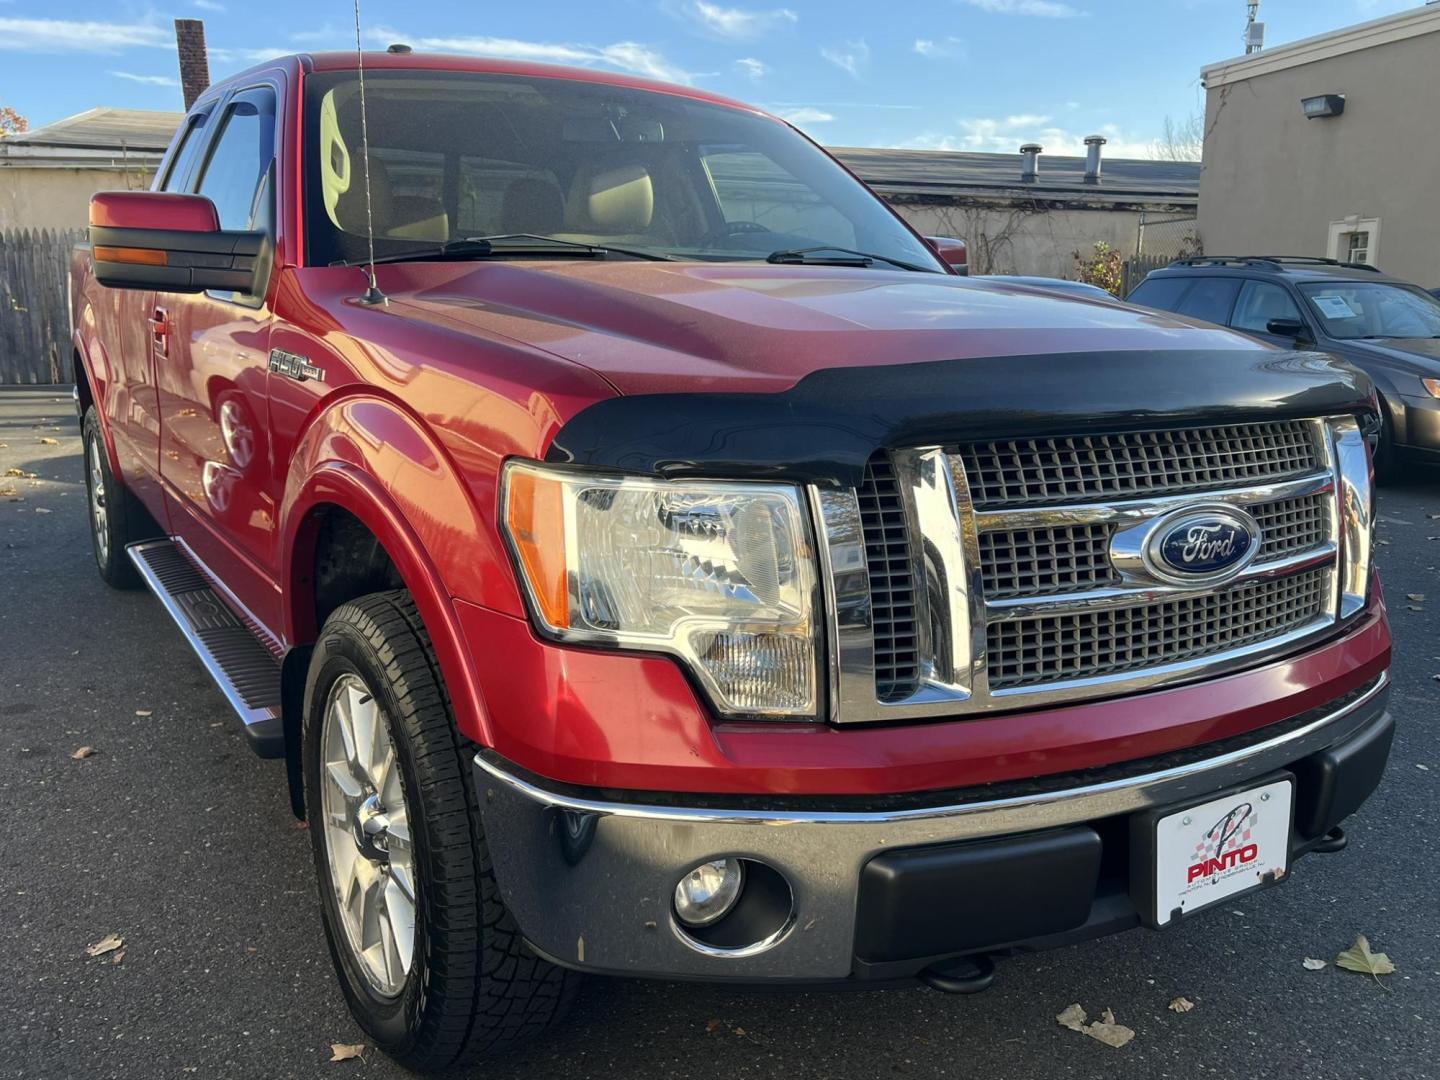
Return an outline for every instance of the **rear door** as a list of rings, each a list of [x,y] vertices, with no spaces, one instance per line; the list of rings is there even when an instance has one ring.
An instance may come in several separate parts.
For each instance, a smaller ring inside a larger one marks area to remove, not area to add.
[[[266,382],[272,316],[264,298],[226,291],[195,294],[159,294],[155,303],[168,328],[159,394],[163,435],[161,471],[169,502],[172,533],[228,588],[234,599],[264,626],[277,626],[278,594],[267,561],[275,518],[271,493]],[[188,188],[214,202],[222,230],[266,230],[274,239],[277,88],[267,83],[233,93],[215,110],[210,126],[215,130]]]
[[[164,502],[159,483],[161,416],[157,390],[158,366],[166,362],[160,325],[155,324],[155,293],[149,290],[103,289],[100,302],[107,308],[101,316],[110,325],[101,332],[109,347],[115,374],[111,412],[115,449],[127,486],[163,522]],[[202,105],[187,116],[182,130],[177,133],[176,147],[155,190],[184,191],[205,138],[210,106]]]

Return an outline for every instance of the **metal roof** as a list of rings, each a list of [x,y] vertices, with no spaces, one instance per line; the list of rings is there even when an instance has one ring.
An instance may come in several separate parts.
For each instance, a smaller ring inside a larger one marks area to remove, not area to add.
[[[960,194],[1025,195],[1041,199],[1090,203],[1105,202],[1191,204],[1198,198],[1200,162],[1103,158],[1101,183],[1093,185],[1084,183],[1085,158],[1041,154],[1037,181],[1021,184],[1021,155],[1013,154],[838,147],[830,150],[864,181],[885,195],[955,196]]]
[[[178,112],[97,107],[26,132],[0,139],[0,166],[39,168],[155,168],[184,115]]]

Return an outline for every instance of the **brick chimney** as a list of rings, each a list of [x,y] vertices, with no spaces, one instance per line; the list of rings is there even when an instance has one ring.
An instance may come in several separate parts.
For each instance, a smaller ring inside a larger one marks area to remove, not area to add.
[[[175,29],[184,106],[187,111],[202,92],[211,84],[203,21],[196,19],[174,19]]]

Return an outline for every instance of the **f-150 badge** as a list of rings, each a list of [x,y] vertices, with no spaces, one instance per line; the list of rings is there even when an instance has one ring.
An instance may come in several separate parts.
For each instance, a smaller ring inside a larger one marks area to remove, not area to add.
[[[325,372],[314,364],[306,357],[276,348],[271,350],[268,367],[270,371],[302,382],[310,379],[323,382],[325,378]]]

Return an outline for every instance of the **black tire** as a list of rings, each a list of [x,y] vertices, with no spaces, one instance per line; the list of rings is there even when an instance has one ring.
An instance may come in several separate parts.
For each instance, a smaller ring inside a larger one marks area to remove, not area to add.
[[[332,958],[352,1014],[378,1047],[406,1067],[422,1072],[452,1068],[533,1039],[564,1016],[573,999],[580,977],[540,959],[529,950],[499,896],[470,777],[474,747],[458,735],[428,635],[406,590],[371,594],[337,608],[324,623],[307,676],[302,752],[306,800],[324,924]],[[330,875],[320,789],[322,715],[335,682],[347,673],[359,677],[376,699],[394,745],[412,837],[416,892],[415,940],[412,965],[397,996],[387,998],[377,994],[360,967],[348,941]]]
[[[1391,483],[1398,479],[1402,471],[1395,446],[1394,424],[1388,408],[1382,403],[1380,410],[1381,427],[1373,455],[1374,472],[1377,485]]]
[[[143,514],[134,499],[114,475],[110,465],[103,433],[95,407],[91,406],[86,412],[82,425],[83,458],[86,483],[86,512],[92,547],[100,577],[111,587],[124,590],[140,588],[143,582],[125,550],[127,545],[149,537],[145,531],[134,527]]]

